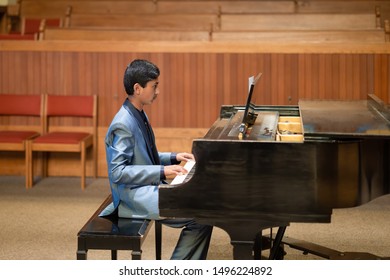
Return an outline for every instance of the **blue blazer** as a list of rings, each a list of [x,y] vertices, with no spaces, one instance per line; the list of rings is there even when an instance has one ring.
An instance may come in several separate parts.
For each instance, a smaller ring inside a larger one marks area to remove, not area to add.
[[[161,178],[162,166],[177,163],[175,159],[175,153],[159,153],[155,147],[154,136],[151,128],[152,140],[152,144],[149,138],[147,129],[141,115],[127,99],[117,113],[109,127],[105,139],[105,144],[108,172],[108,176],[112,194],[113,202],[107,208],[103,210],[100,216],[105,216],[117,212],[119,217],[130,218],[136,218],[159,219],[158,196],[158,187],[162,182]]]

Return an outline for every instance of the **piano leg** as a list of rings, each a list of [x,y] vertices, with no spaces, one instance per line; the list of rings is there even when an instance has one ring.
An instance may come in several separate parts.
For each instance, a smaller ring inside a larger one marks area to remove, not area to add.
[[[266,246],[269,244],[263,244],[264,239],[265,240],[262,235],[262,231],[258,232],[260,233],[257,233],[254,241],[253,250],[253,256],[255,260],[260,260],[261,258],[261,251],[265,249],[270,247]]]
[[[247,260],[252,259],[254,258],[253,253],[254,242],[252,241],[236,241],[232,240],[231,243],[233,246],[233,259],[236,260]]]
[[[286,226],[281,226],[283,227],[279,227],[279,228],[272,246],[269,258],[270,260],[283,259],[285,253],[282,246],[282,241],[284,234],[286,230]]]
[[[270,254],[268,258],[270,260],[281,260],[284,258],[285,252],[283,246],[284,248],[282,241],[284,234],[286,230],[286,226],[282,226],[278,228],[278,231],[274,239],[268,238],[270,237],[265,237],[262,235],[262,231],[261,231],[257,234],[254,242],[253,251],[253,255],[255,260],[259,260],[262,259],[262,251],[268,249],[270,249]],[[272,227],[271,230],[271,234],[270,234],[272,237]]]
[[[250,260],[254,258],[253,253],[254,243],[256,235],[259,231],[259,226],[253,223],[245,221],[237,221],[233,223],[231,222],[218,222],[213,225],[222,229],[229,235],[231,244],[233,247],[233,260]],[[200,219],[199,223],[203,222]]]
[[[233,248],[233,260],[240,260],[261,259],[261,252],[262,250],[270,248],[269,238],[262,238],[261,229],[259,233],[259,228],[264,228],[257,225],[250,223],[241,222],[241,225],[238,222],[233,225],[229,223],[218,223],[214,225],[224,230],[229,234]],[[281,243],[286,226],[283,226],[284,229],[280,229],[280,241],[276,243],[274,241],[273,243],[276,247],[273,256],[276,259],[281,257],[281,252],[284,253]]]

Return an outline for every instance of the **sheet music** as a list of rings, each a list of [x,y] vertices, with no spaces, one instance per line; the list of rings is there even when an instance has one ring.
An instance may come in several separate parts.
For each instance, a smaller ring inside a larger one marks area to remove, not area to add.
[[[176,176],[171,183],[171,185],[175,185],[183,183],[187,176],[190,172],[191,170],[194,166],[196,162],[191,160],[192,161],[187,161],[185,165],[184,164],[184,169],[186,169],[188,173]]]

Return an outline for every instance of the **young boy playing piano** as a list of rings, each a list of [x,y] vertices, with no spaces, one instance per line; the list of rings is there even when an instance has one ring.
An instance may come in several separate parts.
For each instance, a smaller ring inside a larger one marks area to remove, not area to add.
[[[160,220],[161,223],[174,228],[183,228],[171,259],[206,259],[212,232],[212,226],[198,224],[194,219],[177,219],[161,218],[159,214],[158,201],[159,185],[163,183],[166,177],[173,176],[188,172],[178,164],[182,161],[194,160],[194,156],[189,153],[162,153],[157,151],[154,135],[147,116],[144,111],[144,106],[152,104],[159,94],[158,88],[160,71],[158,67],[149,61],[137,59],[131,62],[127,67],[124,74],[124,87],[127,94],[126,99],[109,126],[105,140],[106,156],[108,168],[108,175],[113,201],[99,216],[116,214],[120,217],[129,218],[142,218]]]

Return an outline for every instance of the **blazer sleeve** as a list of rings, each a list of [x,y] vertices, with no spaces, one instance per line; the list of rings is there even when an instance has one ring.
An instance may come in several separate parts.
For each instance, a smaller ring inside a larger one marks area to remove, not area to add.
[[[171,158],[175,158],[176,154],[177,153],[167,152],[159,152],[159,155],[160,161],[162,165],[168,165],[177,164],[181,163],[176,161]]]

